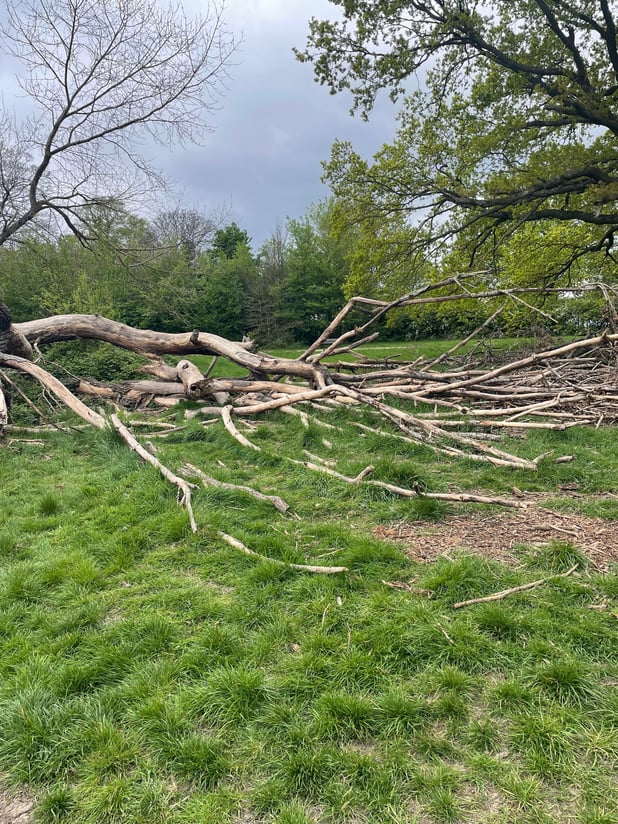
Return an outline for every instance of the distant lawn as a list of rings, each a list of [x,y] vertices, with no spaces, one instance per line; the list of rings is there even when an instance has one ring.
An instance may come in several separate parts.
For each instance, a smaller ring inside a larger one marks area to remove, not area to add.
[[[311,453],[352,476],[371,463],[376,478],[433,491],[470,490],[509,495],[514,487],[549,493],[552,509],[569,508],[618,521],[618,438],[611,428],[532,433],[527,440],[505,439],[506,447],[524,456],[573,454],[572,463],[542,462],[538,472],[511,470],[436,455],[425,447],[360,432],[350,421],[373,423],[369,410],[314,411],[308,429],[297,418],[278,413],[260,419],[247,435],[262,451],[244,449],[217,423],[205,427],[173,413],[182,429],[161,440],[141,429],[164,463],[176,470],[188,460],[217,478],[283,496],[295,518],[239,493],[205,488],[193,492],[199,535],[193,535],[173,489],[109,432],[44,433],[42,445],[5,439],[0,466],[0,772],[5,788],[24,788],[37,798],[36,821],[45,824],[292,824],[449,822],[618,824],[618,569],[601,574],[568,535],[541,548],[517,545],[511,566],[457,549],[428,564],[410,560],[402,546],[375,537],[374,526],[419,520],[431,525],[466,507],[436,505],[428,499],[404,500],[374,487],[346,484],[291,463]],[[454,602],[496,592],[566,571],[577,562],[577,572],[501,600],[453,610]],[[446,342],[373,345],[370,352],[399,352],[406,359],[448,348]],[[294,571],[275,561],[348,566],[350,573],[327,576]],[[247,557],[221,541],[219,531],[232,535],[272,561]],[[561,498],[560,485],[575,483],[580,497]]]
[[[459,342],[454,339],[425,340],[397,342],[389,341],[369,344],[359,348],[359,353],[368,358],[383,358],[387,357],[404,361],[413,361],[420,357],[433,358],[446,352]],[[480,346],[480,351],[519,349],[531,346],[535,341],[531,338],[502,338],[480,343],[473,340],[458,352],[462,354],[473,350]],[[236,377],[246,374],[246,370],[219,357],[211,373],[212,377]],[[280,347],[260,346],[261,350],[275,357],[298,358],[308,347],[296,346]],[[196,355],[190,359],[203,370],[207,369],[213,359],[208,356]],[[359,359],[352,353],[345,353],[339,356],[329,356],[326,361],[343,360],[354,362]]]

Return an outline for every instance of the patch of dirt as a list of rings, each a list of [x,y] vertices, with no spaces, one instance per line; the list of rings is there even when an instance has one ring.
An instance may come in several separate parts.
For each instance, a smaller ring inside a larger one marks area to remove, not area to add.
[[[373,532],[377,537],[404,543],[406,552],[413,560],[429,562],[441,556],[448,556],[453,549],[464,549],[474,554],[512,564],[520,563],[514,552],[516,545],[543,546],[554,540],[569,541],[586,555],[591,568],[604,572],[618,562],[618,522],[610,520],[591,517],[575,513],[558,513],[545,509],[536,502],[531,502],[526,509],[468,513],[449,516],[437,523],[422,521],[402,522],[387,526],[377,526]]]
[[[0,824],[31,824],[33,817],[34,800],[22,794],[10,795],[0,789]]]

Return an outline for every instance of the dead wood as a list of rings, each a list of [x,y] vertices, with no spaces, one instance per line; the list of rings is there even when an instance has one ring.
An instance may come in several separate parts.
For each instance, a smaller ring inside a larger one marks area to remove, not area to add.
[[[74,314],[58,316],[16,324],[15,328],[30,342],[37,345],[51,342],[78,338],[104,341],[131,351],[156,355],[166,354],[171,355],[201,354],[220,355],[256,374],[290,375],[303,378],[321,387],[325,385],[324,373],[317,367],[294,360],[272,357],[264,353],[250,351],[253,347],[252,342],[235,342],[206,332],[173,334],[137,329],[97,315],[84,315]]]
[[[194,397],[199,394],[204,378],[200,370],[189,360],[184,359],[179,361],[176,367],[176,372],[179,379],[183,386],[186,397]]]
[[[280,513],[284,514],[288,513],[290,509],[289,505],[281,497],[262,493],[251,487],[220,481],[206,474],[200,469],[187,462],[180,470],[183,474],[196,477],[200,479],[205,487],[212,487],[224,489],[236,492],[238,491],[251,496],[257,500],[269,503],[277,509]]]
[[[442,493],[428,492],[419,488],[409,489],[385,482],[373,479],[366,480],[374,468],[370,466],[366,467],[354,477],[346,476],[326,465],[313,463],[312,461],[304,461],[292,460],[291,462],[317,472],[321,472],[349,484],[359,484],[363,482],[369,485],[385,489],[398,496],[409,498],[427,498],[455,502],[463,502],[489,504],[517,508],[525,508],[525,504],[515,500],[467,493]]]
[[[63,403],[88,423],[100,429],[105,428],[106,423],[104,418],[81,401],[61,382],[45,370],[28,360],[14,355],[0,353],[0,364],[13,369],[29,374],[45,387],[55,394]]]
[[[471,599],[453,604],[453,609],[457,609],[471,605],[499,600],[514,594],[535,588],[550,581],[569,576],[578,568],[579,564],[574,564],[568,571],[550,576],[522,585],[510,588],[487,596]]]
[[[186,398],[198,403],[198,408],[186,411],[186,416],[204,415],[220,417],[229,434],[249,449],[260,450],[236,426],[234,418],[252,418],[278,410],[298,416],[303,425],[333,426],[301,408],[321,400],[320,410],[345,406],[372,411],[381,426],[371,427],[378,434],[420,444],[440,455],[461,457],[516,469],[535,470],[545,454],[529,461],[494,444],[504,431],[522,437],[528,429],[547,428],[561,430],[570,426],[618,423],[617,333],[600,335],[499,362],[483,363],[486,352],[480,338],[504,308],[500,304],[472,334],[437,358],[409,357],[370,358],[356,349],[376,336],[371,326],[393,308],[474,298],[523,302],[542,289],[474,289],[483,273],[450,276],[389,302],[357,296],[351,299],[306,351],[296,359],[274,357],[255,350],[251,343],[231,341],[199,330],[174,335],[136,329],[96,315],[64,315],[13,325],[14,332],[36,346],[56,340],[83,338],[100,340],[143,354],[149,362],[141,369],[150,377],[111,385],[91,380],[79,380],[75,391],[104,403],[171,408]],[[105,419],[88,408],[46,371],[17,358],[0,364],[29,373],[90,424],[102,427]],[[238,378],[211,378],[210,372],[219,357],[245,369],[247,374]],[[206,373],[185,357],[172,367],[162,356],[184,356],[203,353],[214,357]],[[342,331],[342,326],[359,307],[366,318],[359,326]],[[581,287],[580,292],[596,290],[610,303],[615,291],[596,285]],[[329,363],[327,357],[350,351],[350,359]],[[549,321],[549,313],[530,305],[530,309]],[[476,356],[464,351],[477,338]],[[464,500],[458,493],[452,493],[451,500]],[[377,486],[386,482],[366,481]]]
[[[31,345],[13,323],[10,310],[4,303],[0,301],[0,352],[11,354],[31,360],[33,355],[33,350]]]
[[[8,409],[6,399],[3,390],[1,381],[0,384],[0,435],[4,434],[4,430],[8,423]]]
[[[259,447],[247,439],[236,427],[232,420],[231,413],[234,408],[231,405],[221,408],[221,414],[224,425],[229,434],[242,445],[256,451],[261,451]]]
[[[216,335],[201,333],[196,337],[191,333],[173,334],[137,329],[98,315],[70,314],[72,315],[61,315],[15,324],[14,328],[19,332],[32,344],[39,345],[52,342],[79,338],[104,341],[131,351],[155,355],[218,354],[240,356],[251,347],[251,343],[229,341]]]
[[[9,385],[12,389],[36,414],[40,421],[46,421],[47,417],[28,396],[24,391],[11,380],[4,370],[0,370],[0,378]],[[39,432],[45,428],[54,429],[58,431],[66,431],[58,424],[52,421],[48,424],[44,423],[40,424],[37,428],[31,431]],[[72,430],[76,430],[82,427],[72,426]]]
[[[218,534],[227,544],[249,556],[258,558],[280,566],[302,571],[319,574],[335,574],[349,571],[347,567],[339,566],[322,566],[299,564],[286,562],[263,555],[251,549],[234,537],[220,531]]]
[[[141,458],[157,468],[164,478],[177,487],[182,496],[180,500],[181,505],[185,507],[188,513],[192,532],[197,533],[197,526],[192,508],[191,491],[192,485],[172,472],[166,467],[153,455],[142,446],[122,422],[116,414],[112,414],[111,418],[114,428],[131,449],[137,453]]]

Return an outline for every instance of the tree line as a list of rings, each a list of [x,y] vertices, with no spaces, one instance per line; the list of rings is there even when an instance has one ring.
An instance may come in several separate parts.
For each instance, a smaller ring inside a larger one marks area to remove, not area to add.
[[[501,0],[489,5],[470,0],[374,4],[350,0],[336,21],[312,19],[306,51],[296,51],[299,60],[313,64],[316,79],[334,92],[350,91],[356,108],[368,117],[377,95],[385,91],[402,102],[397,136],[368,162],[347,143],[335,142],[323,175],[334,197],[280,228],[256,251],[245,230],[180,207],[144,221],[140,207],[162,181],[141,152],[145,135],[165,145],[197,141],[209,128],[236,44],[215,3],[193,20],[176,5],[163,12],[156,3],[131,0],[55,0],[7,0],[1,49],[20,66],[19,83],[33,113],[24,118],[0,104],[0,295],[17,320],[74,311],[104,314],[133,325],[168,331],[198,327],[232,338],[248,333],[262,343],[305,343],[315,337],[347,297],[357,293],[387,301],[453,273],[477,270],[489,290],[545,285],[552,289],[534,299],[537,316],[565,333],[592,332],[618,320],[606,315],[602,297],[579,296],[577,286],[603,280],[615,289],[614,235],[618,229],[618,165],[614,142],[618,133],[618,57],[615,10],[606,0]],[[402,309],[389,315],[382,333],[402,338],[463,334],[494,315],[493,302],[473,300]],[[496,334],[529,334],[530,312],[514,299],[494,324]]]
[[[457,249],[437,266],[426,260],[422,272],[399,266],[390,268],[387,250],[396,237],[387,233],[368,244],[365,231],[341,227],[340,203],[332,198],[311,206],[303,217],[286,221],[255,251],[247,230],[191,209],[164,210],[150,222],[114,204],[88,217],[93,236],[87,247],[71,233],[41,239],[36,234],[0,248],[0,293],[16,321],[70,313],[100,314],[136,327],[171,332],[199,328],[234,340],[249,335],[261,344],[310,344],[334,317],[346,299],[356,294],[388,300],[461,270]],[[602,294],[578,294],[577,283],[589,283],[600,275],[598,264],[580,262],[573,276],[573,289],[564,295],[548,294],[526,298],[540,309],[535,316],[519,301],[512,301],[490,328],[495,334],[530,335],[543,326],[566,335],[602,330],[608,323]],[[468,300],[394,310],[379,327],[382,339],[415,339],[431,337],[456,337],[471,331],[489,318],[497,306],[490,300]],[[526,243],[519,236],[501,249],[499,277],[489,268],[478,273],[484,288],[518,288],[537,284],[544,256],[551,262],[564,237],[567,228],[557,223],[541,238],[529,230]],[[604,276],[611,284],[613,271],[606,264]]]
[[[301,219],[287,221],[255,252],[247,232],[234,222],[218,227],[217,221],[193,210],[178,209],[160,214],[151,223],[116,206],[89,216],[89,226],[97,229],[87,247],[72,234],[43,239],[33,236],[17,244],[0,246],[0,293],[16,321],[57,314],[81,313],[100,314],[134,326],[168,332],[197,328],[236,340],[248,333],[262,343],[285,342],[305,344],[314,339],[340,307],[344,299],[343,287],[348,271],[342,244],[329,233],[330,204],[317,204]]]

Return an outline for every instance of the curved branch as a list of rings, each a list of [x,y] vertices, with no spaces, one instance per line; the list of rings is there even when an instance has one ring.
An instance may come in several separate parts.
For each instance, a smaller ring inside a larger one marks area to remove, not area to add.
[[[88,407],[71,392],[55,377],[37,365],[23,358],[8,354],[0,353],[0,364],[28,374],[35,378],[39,383],[52,392],[67,406],[89,424],[103,430],[107,426],[105,418]]]
[[[120,420],[116,414],[112,414],[111,419],[115,429],[131,449],[137,453],[141,458],[159,470],[163,477],[178,488],[179,491],[182,495],[180,503],[185,507],[188,513],[192,532],[197,534],[197,526],[192,508],[191,493],[191,484],[173,473],[143,447]]]
[[[148,330],[136,329],[125,324],[96,315],[72,314],[57,316],[15,324],[14,327],[32,343],[37,344],[78,338],[101,340],[138,353],[179,355],[194,354],[220,355],[258,375],[291,375],[306,379],[321,388],[326,385],[324,368],[286,358],[275,358],[263,353],[249,351],[253,346],[252,342],[235,342],[214,334],[201,332],[181,333],[161,333]]]

